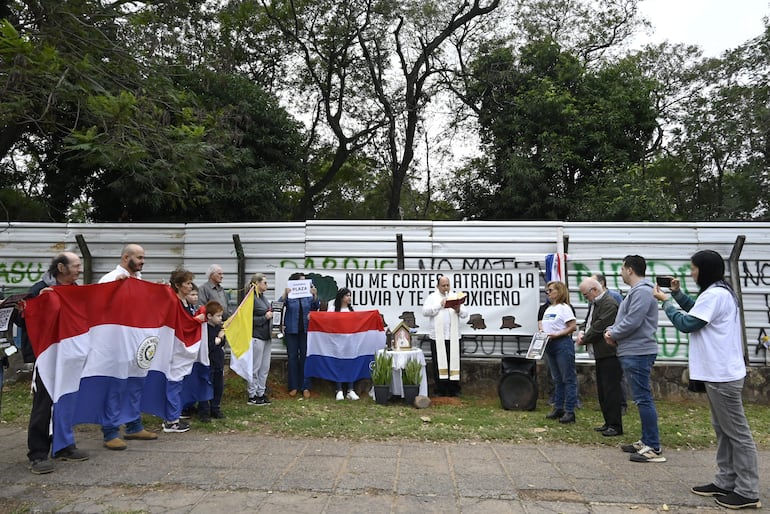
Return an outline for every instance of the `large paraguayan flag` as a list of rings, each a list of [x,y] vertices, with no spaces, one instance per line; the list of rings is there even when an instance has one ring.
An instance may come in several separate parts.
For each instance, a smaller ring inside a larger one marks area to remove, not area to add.
[[[385,347],[386,341],[383,322],[379,311],[333,312],[312,312],[309,320],[307,351],[304,371],[306,376],[321,378],[337,382],[351,382],[371,376],[370,365],[377,351]]]
[[[73,424],[88,423],[115,426],[134,420],[144,411],[167,420],[177,419],[181,408],[179,395],[183,378],[189,373],[199,354],[202,333],[201,324],[183,310],[176,296],[167,286],[129,278],[121,281],[82,286],[60,286],[27,302],[24,314],[26,324],[37,360],[37,370],[54,403],[53,414],[53,453],[74,443]]]

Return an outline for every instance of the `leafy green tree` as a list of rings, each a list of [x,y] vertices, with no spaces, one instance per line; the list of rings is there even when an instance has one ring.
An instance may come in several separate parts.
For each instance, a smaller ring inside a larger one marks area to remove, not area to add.
[[[498,219],[569,219],[574,217],[575,202],[580,200],[584,186],[602,183],[603,177],[624,172],[631,166],[643,163],[647,144],[656,126],[655,113],[650,101],[653,82],[645,78],[632,60],[623,60],[587,70],[576,56],[564,51],[551,39],[530,43],[522,48],[518,57],[508,46],[488,48],[474,63],[476,82],[470,86],[467,97],[477,106],[483,143],[491,158],[475,160],[463,170],[456,190],[461,191],[461,210],[474,217]]]
[[[65,220],[76,202],[78,216],[87,211],[83,202],[91,202],[90,218],[99,221],[208,221],[278,219],[284,210],[282,189],[299,166],[296,149],[300,141],[298,127],[270,94],[235,73],[212,74],[194,63],[208,56],[193,44],[195,34],[209,35],[204,29],[213,15],[197,2],[102,2],[85,0],[78,2],[12,2],[9,19],[0,22],[0,132],[0,186],[24,191],[47,206],[50,219]]]

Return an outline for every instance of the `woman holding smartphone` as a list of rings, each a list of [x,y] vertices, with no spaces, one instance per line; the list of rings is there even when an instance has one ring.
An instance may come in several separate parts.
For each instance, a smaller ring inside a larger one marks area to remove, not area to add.
[[[690,488],[694,494],[713,497],[718,505],[731,509],[760,508],[757,449],[743,409],[742,394],[746,370],[744,361],[737,295],[724,278],[724,260],[717,252],[710,250],[696,252],[691,258],[692,277],[701,290],[695,300],[683,293],[678,279],[671,279],[671,295],[685,312],[680,312],[666,293],[657,285],[653,295],[663,303],[663,309],[676,329],[689,334],[689,357],[690,379],[704,381],[711,413],[712,425],[717,437],[717,473],[712,483]]]

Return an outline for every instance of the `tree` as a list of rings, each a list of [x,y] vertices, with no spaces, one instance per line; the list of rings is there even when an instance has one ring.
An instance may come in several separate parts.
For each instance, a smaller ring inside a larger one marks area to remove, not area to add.
[[[459,184],[455,189],[462,192],[462,209],[478,217],[498,219],[570,219],[573,215],[575,202],[581,199],[584,186],[600,184],[605,176],[626,171],[630,166],[643,163],[647,144],[656,126],[655,113],[650,102],[653,83],[645,78],[632,60],[626,59],[587,70],[576,56],[562,50],[551,38],[526,44],[517,57],[509,47],[487,48],[473,64],[476,79],[466,95],[478,108],[483,143],[489,151],[490,159],[478,159],[462,171],[461,182],[481,185],[470,189]]]
[[[448,39],[463,27],[497,8],[499,0],[464,2],[403,2],[360,0],[329,1],[325,0],[298,2],[290,0],[268,2],[261,0],[264,11],[279,31],[291,42],[302,67],[291,83],[302,90],[304,94],[294,96],[296,108],[305,111],[309,119],[310,141],[317,148],[327,148],[327,141],[333,141],[334,155],[318,174],[306,169],[300,185],[303,192],[295,217],[300,219],[312,217],[315,202],[324,189],[330,186],[346,161],[360,152],[384,156],[379,169],[388,171],[387,218],[398,218],[402,192],[411,170],[424,107],[435,94],[434,85],[439,83],[438,70],[433,61],[442,52]]]
[[[64,220],[75,202],[82,217],[84,203],[92,202],[91,218],[100,221],[158,221],[275,219],[283,212],[281,202],[287,177],[299,167],[295,148],[299,147],[298,127],[279,106],[275,98],[236,74],[209,75],[205,68],[191,64],[206,55],[188,47],[191,40],[163,27],[153,40],[151,27],[162,27],[164,22],[183,20],[188,34],[200,31],[211,14],[192,3],[181,5],[177,2],[99,2],[86,0],[72,3],[46,2],[13,3],[11,20],[0,24],[0,77],[4,86],[0,100],[0,186],[25,190],[47,206],[51,220]],[[231,201],[232,191],[239,191],[240,201]]]

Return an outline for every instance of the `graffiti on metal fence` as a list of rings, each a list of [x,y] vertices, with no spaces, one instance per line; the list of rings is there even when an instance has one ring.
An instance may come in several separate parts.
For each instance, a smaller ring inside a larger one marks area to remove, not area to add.
[[[21,284],[34,283],[40,281],[46,269],[44,265],[38,262],[33,262],[15,261],[11,263],[5,262],[0,262],[0,281],[9,284]]]

